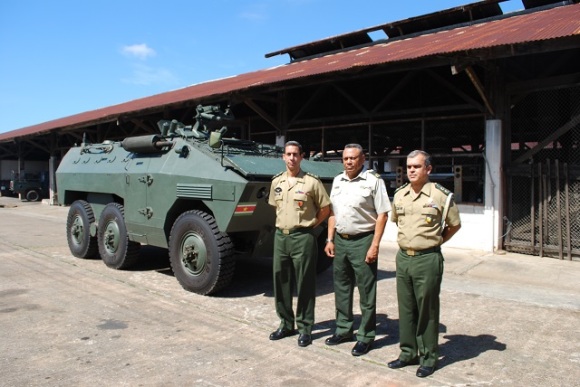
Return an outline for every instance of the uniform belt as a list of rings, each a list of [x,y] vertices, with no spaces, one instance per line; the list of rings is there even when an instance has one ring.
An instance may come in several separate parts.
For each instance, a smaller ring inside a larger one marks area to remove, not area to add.
[[[427,254],[435,252],[440,252],[441,250],[440,246],[430,248],[421,250],[407,249],[402,249],[401,247],[401,251],[409,256],[415,256]]]
[[[282,228],[278,228],[278,229],[282,234],[287,235],[298,233],[310,232],[312,229],[312,227],[297,227],[295,228],[286,229]]]
[[[361,238],[369,235],[374,234],[374,230],[370,231],[357,234],[350,234],[336,233],[343,239],[352,240]]]

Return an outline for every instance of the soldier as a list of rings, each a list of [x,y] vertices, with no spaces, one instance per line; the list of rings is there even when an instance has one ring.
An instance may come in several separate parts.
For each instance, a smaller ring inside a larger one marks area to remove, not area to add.
[[[461,227],[458,208],[453,201],[453,194],[442,186],[429,182],[429,176],[432,170],[431,156],[424,151],[414,150],[407,157],[407,175],[409,182],[396,190],[393,203],[394,209],[392,220],[398,224],[398,242],[400,249],[396,256],[396,280],[399,316],[400,352],[399,358],[388,363],[388,367],[395,369],[414,364],[421,364],[416,373],[417,377],[427,377],[435,371],[438,358],[439,300],[440,288],[443,272],[443,259],[440,246],[451,238]]]
[[[323,185],[317,177],[301,170],[300,165],[303,158],[302,146],[297,142],[291,140],[285,144],[283,159],[286,164],[286,171],[273,177],[269,198],[269,204],[276,207],[276,227],[274,243],[273,273],[275,305],[277,314],[281,321],[278,329],[269,335],[270,340],[278,340],[294,334],[294,323],[299,329],[298,346],[305,347],[312,343],[311,332],[314,321],[316,265],[318,251],[316,237],[313,233],[313,229],[328,218],[330,211],[330,200]],[[296,318],[293,313],[292,302],[294,280],[296,285],[297,295]]]
[[[334,179],[331,193],[332,211],[329,219],[327,243],[325,249],[327,255],[334,258],[334,281],[336,316],[336,332],[324,342],[328,345],[335,345],[353,340],[353,294],[355,285],[358,286],[360,299],[361,321],[357,334],[357,342],[350,353],[354,356],[364,355],[370,350],[376,334],[376,298],[378,255],[380,243],[391,207],[384,182],[378,173],[364,168],[365,158],[362,147],[358,144],[347,144],[343,151],[343,162],[345,171]]]

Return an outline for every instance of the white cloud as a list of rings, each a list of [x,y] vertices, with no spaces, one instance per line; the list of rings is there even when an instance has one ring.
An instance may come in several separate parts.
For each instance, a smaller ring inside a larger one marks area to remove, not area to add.
[[[257,21],[261,21],[269,19],[269,7],[265,4],[250,4],[248,8],[239,13],[238,16],[239,18],[253,22]]]
[[[144,43],[142,44],[137,44],[125,46],[122,49],[122,53],[127,56],[136,57],[142,60],[146,59],[147,57],[151,57],[156,55],[156,51],[148,46],[148,45]]]
[[[179,78],[169,70],[162,68],[155,68],[139,64],[134,65],[133,73],[130,77],[122,79],[122,82],[136,85],[147,86],[153,85],[174,86],[179,83]]]

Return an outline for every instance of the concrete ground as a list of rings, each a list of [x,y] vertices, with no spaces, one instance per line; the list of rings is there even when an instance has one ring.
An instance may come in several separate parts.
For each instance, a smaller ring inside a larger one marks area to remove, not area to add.
[[[398,356],[398,320],[394,273],[395,244],[382,244],[379,268],[378,335],[371,352],[359,358],[351,357],[352,342],[329,348],[323,342],[333,331],[334,305],[331,269],[319,275],[314,343],[306,348],[298,348],[295,336],[273,343],[267,337],[278,325],[272,298],[271,267],[265,262],[239,261],[232,285],[216,296],[206,297],[183,291],[169,268],[166,250],[143,247],[141,263],[130,271],[116,271],[108,268],[99,260],[76,259],[69,253],[65,233],[67,208],[25,202],[0,196],[0,386],[68,386],[72,385],[155,386],[563,386],[580,386],[580,262],[513,254],[493,255],[478,251],[444,248],[446,263],[441,299],[442,303],[440,334],[441,357],[438,370],[430,378],[422,379],[415,377],[416,366],[391,371],[385,364]]]

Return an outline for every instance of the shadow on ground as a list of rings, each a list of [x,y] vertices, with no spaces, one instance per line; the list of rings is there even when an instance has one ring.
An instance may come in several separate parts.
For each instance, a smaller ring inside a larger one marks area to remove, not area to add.
[[[438,368],[442,368],[453,363],[467,360],[478,357],[481,354],[488,351],[506,351],[507,345],[497,341],[497,337],[489,334],[482,334],[477,336],[459,335],[444,335],[443,338],[449,340],[439,346],[441,357],[438,364]]]
[[[229,298],[234,297],[249,297],[261,294],[267,297],[273,297],[272,274],[272,263],[271,259],[260,259],[238,258],[236,264],[234,275],[229,286],[212,296]],[[174,276],[173,272],[171,268],[167,249],[146,245],[142,245],[140,252],[140,260],[128,271],[155,271],[167,275]],[[333,293],[333,279],[332,266],[317,275],[317,296],[321,296]],[[391,271],[379,270],[377,274],[378,281],[395,277],[395,273]]]

